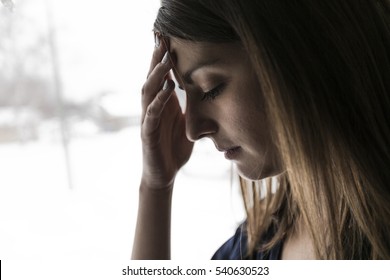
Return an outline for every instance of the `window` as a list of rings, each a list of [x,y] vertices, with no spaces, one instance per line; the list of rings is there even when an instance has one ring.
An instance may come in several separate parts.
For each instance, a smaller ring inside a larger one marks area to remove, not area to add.
[[[103,1],[99,0],[40,0],[34,1],[18,0],[12,13],[0,4],[0,166],[2,173],[0,192],[0,258],[75,258],[127,259],[130,255],[137,208],[141,157],[139,133],[140,91],[146,75],[154,45],[152,27],[160,0],[134,2],[126,0]],[[214,148],[211,143],[202,141],[197,146],[192,159],[179,175],[174,196],[172,257],[177,259],[208,258],[234,231],[238,219],[231,216],[241,211],[232,211],[231,200],[238,195],[229,192],[230,165],[217,158],[219,169],[209,173],[202,165],[210,161],[209,150]],[[203,249],[198,247],[199,242],[205,244]],[[212,152],[212,158],[219,156]]]

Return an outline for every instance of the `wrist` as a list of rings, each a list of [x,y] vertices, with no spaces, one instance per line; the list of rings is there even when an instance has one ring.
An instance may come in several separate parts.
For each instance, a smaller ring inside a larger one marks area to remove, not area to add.
[[[173,183],[173,181],[169,183],[162,184],[162,183],[155,182],[148,180],[143,177],[142,176],[140,187],[140,192],[156,195],[164,195],[171,194],[173,190],[174,181]]]

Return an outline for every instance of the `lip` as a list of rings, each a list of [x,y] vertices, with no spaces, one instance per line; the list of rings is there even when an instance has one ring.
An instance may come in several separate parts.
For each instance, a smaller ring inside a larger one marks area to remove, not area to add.
[[[218,147],[216,148],[220,151],[225,153],[224,154],[225,158],[229,160],[233,160],[233,159],[237,158],[237,157],[239,153],[241,148],[239,146],[235,146],[230,148],[222,149]]]

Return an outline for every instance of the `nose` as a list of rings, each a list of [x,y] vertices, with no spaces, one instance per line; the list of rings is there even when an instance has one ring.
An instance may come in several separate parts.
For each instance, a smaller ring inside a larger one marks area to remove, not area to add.
[[[193,142],[205,137],[210,136],[218,131],[218,124],[213,118],[212,110],[204,108],[202,104],[194,104],[187,99],[185,115],[186,125],[186,135],[189,140]]]

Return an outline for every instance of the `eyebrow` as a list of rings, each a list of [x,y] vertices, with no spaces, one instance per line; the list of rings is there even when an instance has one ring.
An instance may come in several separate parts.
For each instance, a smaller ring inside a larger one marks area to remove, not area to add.
[[[203,61],[197,64],[193,67],[187,71],[186,71],[182,77],[184,82],[188,84],[192,84],[193,82],[192,78],[191,77],[193,73],[194,72],[202,68],[212,66],[221,62],[221,59],[217,58],[216,59]]]

